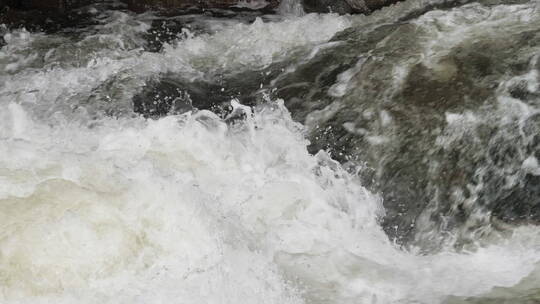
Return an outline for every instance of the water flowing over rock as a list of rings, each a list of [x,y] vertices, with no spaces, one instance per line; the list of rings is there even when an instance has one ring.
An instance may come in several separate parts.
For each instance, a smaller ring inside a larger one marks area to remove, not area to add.
[[[508,97],[527,103],[537,99],[537,92],[523,79],[537,72],[537,31],[506,27],[500,34],[494,29],[489,36],[478,36],[481,30],[451,41],[448,51],[431,59],[416,62],[434,47],[424,39],[436,38],[441,33],[426,31],[426,24],[436,23],[437,16],[423,15],[425,11],[412,9],[392,23],[367,29],[359,28],[347,30],[335,36],[329,47],[321,49],[310,59],[283,73],[288,63],[276,63],[259,72],[249,72],[220,76],[219,85],[212,89],[213,84],[204,81],[192,83],[173,75],[176,90],[194,98],[189,100],[197,109],[223,109],[220,100],[235,98],[248,105],[255,105],[264,100],[260,95],[266,92],[275,98],[283,98],[295,118],[308,126],[311,142],[310,150],[314,153],[327,148],[340,162],[366,166],[360,174],[365,185],[382,194],[387,212],[383,225],[387,233],[402,243],[431,244],[425,248],[445,242],[440,233],[452,231],[459,241],[453,240],[457,247],[470,243],[470,233],[479,231],[479,227],[518,222],[540,222],[540,203],[538,199],[535,175],[523,169],[524,163],[535,165],[537,142],[534,132],[540,129],[535,114],[526,119],[526,126],[514,126],[518,121],[509,120],[504,127],[497,124],[506,106],[499,105]],[[153,81],[135,99],[138,112],[153,117],[174,111],[174,105],[168,100],[139,97],[169,90],[168,76],[157,82]],[[481,11],[471,15],[480,22],[491,22],[487,12]],[[209,98],[196,92],[213,91]],[[456,26],[447,30],[449,36],[454,34]],[[519,133],[522,138],[517,145],[514,140]],[[465,124],[469,130],[461,130],[458,124]],[[525,52],[518,59],[511,54]],[[526,39],[530,47],[520,47]],[[507,37],[502,42],[495,35]],[[500,24],[513,21],[504,18]],[[486,114],[487,109],[493,109],[493,114]],[[168,99],[178,98],[174,93]]]
[[[278,7],[282,1],[276,0],[170,0],[166,1],[162,0],[124,0],[130,9],[137,12],[142,12],[150,10],[159,10],[163,11],[170,10],[169,14],[177,13],[182,10],[227,9],[240,9],[263,10],[270,12]],[[341,14],[360,13],[367,14],[382,7],[395,3],[397,0],[306,0],[296,1],[302,6],[306,12],[310,12],[327,13],[332,12]],[[99,1],[85,0],[4,0],[0,4],[0,8],[6,6],[14,9],[33,10],[63,11],[97,2]]]
[[[533,0],[482,0],[478,1],[406,0],[367,14],[337,14],[369,8],[369,2],[325,2],[333,13],[306,13],[297,1],[285,1],[270,12],[246,2],[241,7],[133,12],[122,1],[110,0],[66,10],[7,10],[29,19],[35,11],[46,17],[30,29],[28,21],[0,26],[0,304],[156,304],[160,303],[281,304],[444,304],[497,303],[528,304],[540,302],[540,2]]]
[[[535,174],[522,168],[529,156],[536,160],[538,123],[536,115],[537,87],[527,83],[537,81],[539,40],[538,19],[531,20],[526,28],[506,26],[514,19],[506,14],[504,19],[498,19],[499,11],[471,6],[444,14],[459,17],[464,14],[480,23],[475,29],[463,34],[459,25],[450,25],[438,20],[443,13],[434,12],[421,17],[416,21],[345,32],[335,37],[336,47],[323,50],[308,63],[300,65],[294,72],[286,74],[273,84],[279,88],[274,94],[290,102],[289,107],[297,119],[312,127],[312,152],[327,147],[336,158],[344,162],[359,160],[367,162],[364,179],[366,184],[373,182],[373,189],[382,192],[387,212],[385,229],[401,238],[422,237],[418,230],[425,230],[429,239],[435,224],[442,230],[460,229],[465,235],[483,225],[491,225],[489,218],[482,218],[480,209],[494,210],[490,216],[507,221],[540,222],[540,217]],[[512,104],[534,108],[521,114],[504,114]],[[499,27],[484,33],[481,24],[497,20]],[[437,44],[446,42],[447,52],[436,52]],[[534,8],[516,9],[516,14],[529,14]],[[439,24],[445,28],[437,32],[427,25]]]
[[[136,11],[142,11],[150,9],[207,9],[211,8],[215,9],[236,8],[240,9],[242,8],[258,10],[263,9],[271,9],[276,8],[279,4],[279,0],[268,0],[270,1],[262,0],[207,0],[203,1],[197,0],[174,0],[170,1],[150,0],[127,0],[129,8]]]
[[[360,13],[364,14],[368,14],[382,7],[390,5],[397,2],[396,0],[303,0],[304,8],[306,12],[322,12],[327,13],[332,12],[342,14]]]

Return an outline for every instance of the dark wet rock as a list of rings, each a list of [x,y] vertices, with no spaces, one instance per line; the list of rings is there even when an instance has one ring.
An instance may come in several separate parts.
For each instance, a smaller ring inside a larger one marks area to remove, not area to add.
[[[173,114],[182,113],[193,110],[192,101],[190,94],[187,91],[183,90],[181,84],[171,79],[161,79],[159,82],[151,81],[147,83],[142,93],[136,95],[133,99],[133,103],[134,111],[148,117],[158,117]]]
[[[107,1],[91,0],[0,0],[0,8],[5,7],[9,7],[13,9],[22,10],[30,10],[53,11],[63,11],[73,9],[92,4],[97,4],[102,3]]]
[[[271,12],[279,5],[279,0],[271,0],[267,1],[267,5],[259,7],[258,6],[248,7],[238,4],[242,1],[236,0],[206,0],[202,1],[198,0],[173,0],[169,1],[149,0],[126,0],[129,8],[130,9],[137,12],[144,12],[150,10],[157,10],[172,15],[190,13],[201,13],[209,9],[243,10],[259,10]]]
[[[64,10],[66,7],[66,2],[62,0],[5,0],[0,3],[0,7],[5,6],[9,7],[13,9],[24,10]]]
[[[155,118],[173,114],[180,114],[192,110],[210,110],[225,118],[229,113],[231,100],[236,100],[242,104],[251,106],[264,101],[264,91],[260,90],[277,74],[264,70],[262,71],[249,71],[230,75],[218,76],[211,81],[197,80],[187,80],[176,74],[161,75],[156,78],[148,80],[140,92],[133,97],[133,111],[146,117]]]
[[[0,30],[0,48],[2,48],[5,44],[6,46],[6,42],[3,36],[4,36],[5,32],[4,34],[1,27]]]
[[[92,10],[82,8],[80,9],[59,10],[53,9],[39,9],[16,6],[12,7],[6,6],[0,11],[0,24],[4,24],[9,29],[23,28],[29,31],[34,32],[38,31],[48,33],[55,33],[67,29],[85,28],[98,23],[94,18],[94,14]]]
[[[303,2],[304,10],[309,13],[313,12],[326,13],[332,12],[342,14],[348,14],[353,13],[353,8],[344,0],[304,0]]]
[[[233,99],[243,100],[249,104],[250,102],[246,100],[247,96],[243,96],[241,92],[225,88],[218,84],[202,81],[188,81],[178,78],[173,75],[168,75],[161,78],[153,80],[149,80],[141,92],[133,97],[133,110],[137,113],[149,118],[158,118],[168,115],[181,114],[189,111],[198,110],[211,110],[224,117],[227,113],[229,102]]]

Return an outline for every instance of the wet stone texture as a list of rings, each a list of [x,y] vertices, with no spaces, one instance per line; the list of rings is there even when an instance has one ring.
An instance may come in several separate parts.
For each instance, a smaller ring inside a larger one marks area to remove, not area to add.
[[[136,0],[124,0],[123,2],[127,4],[129,9],[139,12],[143,12],[148,10],[161,9],[165,10],[206,9],[212,8],[217,9],[241,8],[246,5],[239,5],[239,2],[249,5],[251,1],[225,0]],[[61,12],[86,5],[100,3],[104,1],[86,0],[0,0],[0,9],[8,7],[17,10],[30,10],[53,11],[57,11]],[[279,0],[270,0],[265,2],[262,6],[260,1],[254,1],[253,8],[258,9],[275,9],[279,4]],[[176,13],[171,11],[170,13]]]
[[[101,1],[83,0],[2,0],[0,3],[0,7],[6,6],[15,9],[34,10],[32,9],[43,10],[63,10],[75,8],[86,5],[99,2]]]
[[[172,14],[176,14],[180,11],[198,11],[208,9],[249,9],[262,10],[269,13],[276,9],[280,4],[280,0],[247,0],[243,1],[235,0],[122,0],[127,4],[129,9],[138,12],[144,12],[150,10],[160,10]],[[303,5],[306,12],[312,12],[325,13],[332,12],[341,14],[358,13],[367,14],[382,7],[390,5],[400,0],[304,0]],[[7,7],[18,10],[34,10],[57,11],[64,11],[85,5],[98,3],[102,1],[82,0],[0,0],[0,8]]]
[[[197,0],[126,0],[129,8],[136,11],[144,11],[150,9],[160,8],[171,9],[186,9],[193,8],[197,9],[204,8],[230,8],[237,7],[240,1],[236,0],[207,0],[203,1]],[[272,1],[267,1],[267,5],[259,7],[262,8],[266,7],[269,8],[276,8],[280,1],[274,0],[270,0]],[[252,2],[250,1],[246,1],[247,3]]]
[[[167,115],[184,113],[188,111],[210,110],[225,118],[229,113],[231,100],[236,100],[242,104],[252,106],[264,102],[264,91],[261,87],[268,86],[270,82],[282,70],[280,65],[260,71],[247,71],[231,75],[219,75],[210,80],[187,80],[176,74],[161,75],[147,80],[141,91],[132,98],[134,112],[148,118],[157,118]]]
[[[34,0],[30,1],[24,0],[8,0],[4,2],[0,1],[0,24],[4,24],[8,28],[24,28],[29,31],[42,31],[46,33],[53,33],[66,28],[83,28],[95,23],[90,12],[81,8],[96,1],[84,0],[59,0],[61,1],[51,0],[40,1]]]

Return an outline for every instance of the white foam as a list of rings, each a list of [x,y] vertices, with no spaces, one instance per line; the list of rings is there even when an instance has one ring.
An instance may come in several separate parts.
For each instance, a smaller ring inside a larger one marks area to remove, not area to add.
[[[447,55],[456,46],[467,41],[473,42],[481,38],[499,39],[508,32],[518,28],[527,21],[527,26],[540,23],[537,12],[538,8],[534,1],[525,4],[515,5],[501,5],[489,7],[476,3],[468,4],[448,11],[444,10],[435,10],[427,13],[412,22],[423,32],[419,40],[424,47],[421,60],[443,78],[451,78],[457,69],[452,62],[438,61]],[[518,56],[526,56],[527,53],[536,54],[536,50],[524,48],[524,53]]]
[[[189,36],[173,45],[166,45],[162,53],[143,52],[140,34],[148,29],[149,25],[133,16],[122,13],[115,13],[95,28],[96,32],[74,41],[61,36],[32,34],[22,31],[14,32],[7,45],[0,49],[0,70],[9,70],[12,74],[0,73],[0,99],[22,103],[39,103],[35,108],[39,115],[50,117],[53,113],[71,111],[74,104],[91,97],[91,92],[105,81],[114,77],[121,79],[122,87],[117,89],[114,97],[117,107],[128,107],[132,96],[142,85],[147,78],[162,73],[172,72],[180,74],[187,79],[201,79],[217,73],[234,73],[248,69],[262,69],[274,62],[283,60],[293,52],[297,51],[310,53],[310,49],[329,40],[332,36],[350,25],[349,18],[336,15],[320,15],[312,14],[297,18],[286,19],[281,22],[263,22],[260,18],[251,24],[232,22],[221,24],[216,33],[197,36]],[[35,69],[32,64],[42,63],[42,69]],[[45,104],[38,100],[48,100]]]
[[[457,253],[450,250],[427,256],[401,250],[388,240],[378,223],[382,210],[380,199],[365,189],[325,153],[309,155],[303,127],[293,121],[281,102],[272,102],[253,111],[235,103],[237,110],[246,112],[246,122],[229,125],[208,111],[150,120],[127,116],[88,119],[92,105],[81,105],[92,89],[114,76],[122,85],[119,96],[133,92],[147,76],[172,71],[203,78],[205,72],[223,69],[262,68],[304,47],[315,47],[349,24],[348,18],[331,15],[309,15],[280,22],[229,25],[216,34],[192,37],[155,55],[140,50],[135,35],[146,27],[123,15],[112,30],[104,26],[88,43],[102,40],[97,58],[86,58],[79,66],[75,57],[48,54],[42,67],[23,65],[0,74],[0,287],[0,303],[375,303],[440,303],[449,295],[466,296],[481,295],[496,286],[512,286],[536,268],[540,258],[540,242],[536,227],[522,227],[507,239],[495,240],[474,252]],[[1,51],[0,64],[18,62],[40,48],[31,41],[52,39],[58,52],[73,45],[59,37],[30,34],[29,38],[11,40]],[[448,115],[448,122],[458,124],[463,117]],[[126,42],[109,32],[128,33]],[[327,112],[341,105],[335,103]]]
[[[328,89],[328,94],[333,97],[342,97],[346,94],[350,87],[352,78],[359,73],[366,59],[361,57],[355,66],[341,73],[337,77],[337,82]]]
[[[537,158],[533,156],[530,156],[524,160],[522,164],[522,168],[528,173],[538,176],[540,175],[540,167]]]
[[[369,303],[375,298],[384,303],[406,300],[437,304],[446,295],[474,295],[489,291],[494,286],[511,286],[529,273],[540,258],[537,250],[540,242],[530,229],[504,243],[464,254],[445,252],[431,256],[419,256],[401,251],[388,241],[377,222],[382,211],[379,199],[368,192],[323,153],[312,157],[307,152],[302,127],[293,122],[285,108],[280,103],[258,110],[247,124],[228,126],[210,112],[163,118],[157,121],[127,120],[109,120],[100,127],[89,129],[71,123],[53,128],[34,122],[23,143],[15,137],[2,139],[1,167],[5,177],[1,180],[5,194],[0,201],[0,266],[2,303],[72,303],[74,298],[80,303],[96,303],[96,293],[101,303],[121,303],[174,301],[180,303],[298,303],[302,302]],[[24,117],[19,107],[9,115],[13,121]]]
[[[248,25],[240,23],[220,31],[218,35],[202,35],[178,44],[166,50],[165,55],[167,59],[181,58],[190,60],[191,64],[206,71],[209,67],[213,70],[225,69],[230,70],[247,66],[251,68],[263,68],[276,61],[283,60],[288,52],[302,46],[312,46],[327,41],[336,33],[351,25],[349,18],[343,16],[310,14],[299,18],[286,19],[280,22],[265,23],[259,18],[253,23]]]

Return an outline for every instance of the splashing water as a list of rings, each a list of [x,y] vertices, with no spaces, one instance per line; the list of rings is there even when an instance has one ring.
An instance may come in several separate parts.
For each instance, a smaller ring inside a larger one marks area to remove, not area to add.
[[[302,2],[299,0],[285,0],[280,2],[279,10],[279,14],[284,15],[301,16],[305,14],[305,13],[303,9]]]
[[[308,153],[305,127],[293,119],[283,100],[268,100],[251,108],[232,101],[230,114],[226,118],[202,109],[152,120],[143,118],[131,112],[131,99],[149,78],[166,73],[180,73],[187,79],[213,81],[216,75],[232,74],[245,70],[261,71],[279,62],[310,60],[317,52],[334,45],[329,40],[337,33],[364,21],[361,17],[312,14],[269,21],[219,23],[208,17],[208,34],[187,35],[156,54],[144,51],[141,35],[150,28],[144,17],[113,11],[100,12],[100,23],[77,34],[41,34],[12,29],[3,37],[7,44],[0,51],[0,303],[457,303],[473,297],[504,298],[514,290],[537,292],[540,268],[540,235],[536,226],[526,225],[509,228],[505,234],[482,240],[482,245],[471,251],[446,249],[427,255],[399,247],[388,238],[380,224],[385,214],[381,198],[362,186],[358,176],[345,169],[326,152]],[[452,124],[469,118],[447,115]],[[527,168],[537,170],[537,165],[531,158]],[[344,84],[352,77],[337,77]],[[284,73],[295,71],[293,63]]]

